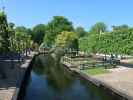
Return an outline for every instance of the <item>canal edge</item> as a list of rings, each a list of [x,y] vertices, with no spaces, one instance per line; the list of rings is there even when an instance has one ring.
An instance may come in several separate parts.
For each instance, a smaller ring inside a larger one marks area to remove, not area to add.
[[[16,87],[16,89],[13,95],[11,100],[21,100],[20,97],[21,97],[21,93],[25,87],[25,86],[28,81],[27,79],[29,78],[30,74],[32,67],[31,69],[32,62],[37,55],[38,57],[38,54],[34,54],[30,59],[26,59],[26,61],[21,65],[19,66],[23,66],[26,68],[24,72],[22,73],[24,73],[21,80],[20,79],[20,83],[18,87]],[[25,65],[26,66],[24,66],[24,65]]]
[[[116,89],[104,82],[97,79],[92,76],[87,75],[82,72],[78,70],[74,70],[70,68],[70,67],[65,64],[63,64],[69,71],[79,75],[79,77],[84,78],[82,79],[86,79],[85,80],[90,82],[96,86],[105,90],[108,90],[112,95],[116,95],[117,96],[120,98],[122,99],[120,100],[133,100],[133,97],[125,93],[126,92],[121,92],[121,91]]]

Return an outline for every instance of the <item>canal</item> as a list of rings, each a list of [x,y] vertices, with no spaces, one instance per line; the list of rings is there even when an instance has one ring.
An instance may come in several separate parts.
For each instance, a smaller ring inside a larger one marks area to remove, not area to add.
[[[83,79],[77,75],[67,70],[63,65],[57,64],[55,63],[53,58],[51,56],[47,56],[41,55],[37,57],[36,57],[33,62],[32,65],[32,70],[28,84],[26,90],[23,100],[118,100],[116,97],[111,95],[106,91],[101,88],[97,87],[89,82]]]

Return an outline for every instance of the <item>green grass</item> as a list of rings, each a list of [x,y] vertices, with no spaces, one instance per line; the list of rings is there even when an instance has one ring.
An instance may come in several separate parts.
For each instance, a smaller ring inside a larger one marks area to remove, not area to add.
[[[133,64],[133,61],[129,61],[128,63]]]
[[[98,67],[94,68],[88,69],[81,71],[84,73],[90,75],[98,75],[108,73],[110,71],[108,71],[103,67]]]

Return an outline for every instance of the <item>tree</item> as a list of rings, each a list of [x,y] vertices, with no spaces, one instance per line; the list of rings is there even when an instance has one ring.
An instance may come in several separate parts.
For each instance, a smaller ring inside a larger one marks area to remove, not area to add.
[[[99,41],[97,43],[97,49],[98,53],[102,53],[106,55],[107,54],[109,54],[114,51],[113,50],[114,46],[113,48],[114,44],[113,35],[110,33],[106,33],[108,34],[101,34],[99,38]]]
[[[90,34],[85,37],[81,38],[80,43],[80,48],[83,47],[84,47],[83,50],[88,52],[95,53],[93,54],[97,53],[98,49],[97,51],[97,45],[99,41],[99,34]],[[86,47],[82,46],[86,44]],[[83,43],[86,42],[88,43]],[[83,40],[84,39],[86,40]]]
[[[125,25],[115,26],[113,24],[112,29],[113,27],[113,31],[124,30],[130,29],[129,28],[129,26],[124,24]]]
[[[118,28],[114,30],[113,31],[108,33],[109,34],[101,34],[100,39],[97,45],[98,49],[98,51],[101,53],[108,54],[112,54],[119,55],[117,54],[121,55],[126,54],[130,55],[128,54],[132,55],[133,51],[133,45],[132,47],[133,39],[133,30],[130,28],[119,28],[118,30]]]
[[[88,52],[89,47],[88,49],[89,44],[88,37],[83,37],[79,39],[79,49],[82,51]]]
[[[22,26],[18,26],[20,27],[16,27],[15,31],[15,35],[14,42],[15,40],[14,45],[16,47],[16,51],[18,52],[22,52],[26,51],[26,55],[27,53],[27,51],[30,47],[31,49],[31,41],[32,43],[31,39],[31,35],[28,34],[28,29]]]
[[[58,35],[55,41],[55,42],[58,47],[69,48],[72,43],[74,43],[74,40],[77,39],[77,36],[75,32],[71,32],[63,31],[62,33]]]
[[[0,41],[1,45],[0,43],[0,49],[1,53],[8,53],[10,50],[10,43],[9,39],[10,35],[9,37],[10,34],[9,33],[8,26],[7,17],[5,13],[4,12],[0,12]]]
[[[95,34],[99,34],[107,31],[107,26],[102,22],[97,22],[96,24],[91,27],[90,32],[91,33]]]
[[[32,40],[33,40],[33,34],[34,36],[32,29],[28,28],[27,29],[27,34],[30,35]]]
[[[45,43],[49,46],[51,46],[55,44],[55,40],[57,36],[58,35],[62,33],[60,32],[67,31],[74,31],[74,29],[71,22],[69,21],[68,20],[68,19],[62,16],[54,16],[52,20],[52,21],[49,22],[46,28],[47,28],[47,30],[46,34],[44,38],[44,43]]]
[[[88,41],[88,46],[87,51],[90,52],[94,53],[94,54],[98,52],[97,46],[100,38],[100,35],[105,33],[106,31],[107,33],[107,27],[103,22],[99,22],[95,24],[95,26],[94,24],[90,30],[89,34],[87,35],[88,39],[87,37]]]
[[[44,24],[39,24],[35,26],[32,31],[33,33],[33,41],[34,43],[38,43],[39,45],[43,42],[43,38],[44,38],[46,32],[46,28]]]
[[[84,36],[88,33],[84,30],[84,28],[80,26],[76,28],[75,31],[77,34],[79,38]]]
[[[114,43],[114,47],[115,45],[114,49],[114,53],[119,54],[131,54],[133,47],[132,45],[133,41],[133,33],[132,29],[126,28],[123,29],[122,27],[121,29],[113,31],[112,32]]]
[[[15,24],[11,22],[7,25],[11,28],[14,29],[15,25]]]
[[[10,50],[12,53],[15,49],[15,44],[14,46],[15,42],[14,44],[15,40],[14,42],[15,36],[15,28],[14,30],[15,24],[10,22],[8,25],[9,29],[10,37],[9,36],[10,44]]]
[[[20,32],[22,32],[27,33],[27,28],[23,26],[17,26],[15,29],[15,31]]]

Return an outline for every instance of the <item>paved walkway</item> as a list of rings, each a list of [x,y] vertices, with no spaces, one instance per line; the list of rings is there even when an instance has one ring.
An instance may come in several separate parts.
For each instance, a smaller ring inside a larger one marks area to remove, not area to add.
[[[14,94],[16,94],[17,97],[17,94],[20,88],[21,83],[24,77],[26,69],[27,69],[29,64],[31,60],[32,59],[28,59],[22,64],[18,62],[15,62],[14,65],[13,69],[11,66],[11,61],[5,62],[0,62],[0,66],[1,68],[3,67],[6,73],[6,77],[7,77],[6,79],[2,79],[0,75],[0,100],[12,100],[12,99],[14,95],[14,97],[15,97]],[[33,57],[34,53],[31,53],[32,54],[28,56]],[[13,100],[14,100],[16,99],[14,98]]]
[[[133,68],[129,68],[120,66],[118,67],[120,68],[110,69],[111,73],[101,75],[95,76],[93,77],[100,81],[104,83],[108,86],[114,89],[127,96],[127,98],[128,96],[130,100],[133,100]]]
[[[122,63],[131,63],[132,62],[133,64],[133,56],[132,58],[124,59],[121,60]]]

